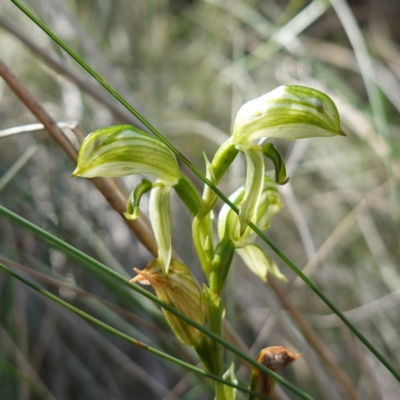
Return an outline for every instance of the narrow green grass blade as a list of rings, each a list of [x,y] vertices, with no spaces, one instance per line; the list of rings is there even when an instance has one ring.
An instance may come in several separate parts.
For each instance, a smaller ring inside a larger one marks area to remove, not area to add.
[[[122,104],[134,115],[156,136],[172,151],[206,184],[226,203],[231,207],[233,211],[239,214],[238,208],[210,181],[181,153],[167,140],[161,135],[162,134],[136,110],[100,76],[90,67],[60,39],[25,7],[16,0],[10,0],[59,45],[88,72]],[[300,269],[263,234],[251,221],[249,225],[263,241],[267,243],[275,252],[321,299],[349,328],[394,376],[400,383],[400,374],[386,359],[343,314],[323,293],[319,288],[302,273]],[[279,375],[275,374],[277,378],[271,374],[271,371],[265,368],[266,373],[274,377],[279,383],[281,379]],[[181,316],[180,317],[203,332],[204,327],[198,327]],[[215,339],[210,332],[208,335],[217,341],[221,340],[217,335]],[[237,349],[233,350],[227,346],[228,343],[222,344],[236,353]],[[250,358],[252,366],[255,362]],[[172,312],[178,315],[175,310]],[[283,384],[287,387],[287,384]]]
[[[147,351],[154,354],[159,357],[165,359],[190,371],[203,376],[235,388],[244,392],[249,393],[266,400],[273,400],[270,398],[259,394],[247,388],[225,380],[215,375],[206,372],[201,369],[176,358],[169,355],[127,335],[108,325],[86,313],[42,288],[36,284],[30,281],[19,274],[0,263],[0,269],[1,269],[8,274],[21,281],[36,291],[86,320],[121,338],[126,341]],[[311,399],[311,396],[306,398]]]
[[[70,255],[75,259],[80,259],[90,264],[99,270],[118,281],[123,285],[139,293],[196,328],[223,346],[262,371],[292,391],[305,400],[313,400],[313,398],[280,376],[264,366],[247,354],[242,352],[234,346],[206,328],[192,320],[185,315],[181,313],[175,308],[165,303],[149,292],[135,284],[131,284],[128,280],[103,264],[58,238],[0,205],[0,214],[23,227],[52,245]]]

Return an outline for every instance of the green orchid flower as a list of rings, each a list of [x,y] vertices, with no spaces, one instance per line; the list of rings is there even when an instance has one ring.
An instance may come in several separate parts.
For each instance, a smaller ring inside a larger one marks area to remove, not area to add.
[[[222,244],[228,240],[234,244],[235,251],[249,268],[254,273],[266,282],[268,272],[284,282],[288,279],[280,272],[278,267],[275,262],[268,258],[264,251],[258,245],[254,244],[257,236],[248,226],[242,235],[240,225],[240,218],[226,203],[221,209],[218,220],[218,234]],[[271,218],[279,211],[282,206],[278,190],[277,185],[270,177],[264,176],[260,199],[255,218],[255,224],[259,229],[264,230],[268,228]],[[229,197],[230,201],[240,208],[245,200],[246,187],[241,187]]]
[[[158,139],[129,125],[119,125],[97,130],[86,137],[79,150],[77,166],[72,175],[88,178],[99,177],[123,177],[128,175],[137,174],[149,175],[155,178],[154,183],[144,178],[132,193],[128,201],[125,217],[132,220],[139,216],[139,203],[143,194],[150,191],[150,219],[158,246],[158,257],[163,267],[164,273],[168,273],[172,253],[171,236],[170,193],[171,188],[174,187],[192,213],[196,213],[200,203],[199,195],[191,183],[180,171],[174,154]]]
[[[249,221],[255,222],[262,186],[262,178],[264,174],[264,165],[262,159],[262,154],[271,159],[275,166],[277,183],[283,184],[288,181],[283,160],[279,153],[272,144],[256,145],[257,140],[268,138],[279,138],[289,140],[316,137],[329,137],[337,135],[345,135],[340,126],[339,114],[333,101],[325,94],[317,90],[301,86],[282,86],[260,97],[245,103],[240,109],[235,119],[231,141],[234,146],[246,155],[247,172],[244,198],[240,214],[240,223],[241,235],[245,230]]]
[[[345,135],[340,125],[339,114],[333,101],[325,94],[317,90],[301,86],[282,86],[260,97],[245,103],[240,109],[235,120],[231,137],[218,149],[211,163],[207,168],[207,176],[213,177],[213,183],[217,185],[224,174],[239,152],[244,153],[247,167],[243,201],[241,203],[239,222],[239,235],[243,236],[250,221],[256,223],[263,185],[264,169],[264,157],[268,158],[273,162],[275,169],[275,181],[280,185],[285,184],[289,179],[286,175],[286,167],[282,156],[272,143],[257,143],[257,141],[269,138],[279,138],[289,140],[316,137],[331,137],[337,135]],[[205,247],[202,237],[212,237],[209,233],[205,235],[209,225],[210,214],[216,202],[216,198],[213,192],[206,187],[203,193],[200,211],[196,215],[193,225],[193,235],[196,249],[200,259],[203,269],[208,276],[216,250],[209,246]]]

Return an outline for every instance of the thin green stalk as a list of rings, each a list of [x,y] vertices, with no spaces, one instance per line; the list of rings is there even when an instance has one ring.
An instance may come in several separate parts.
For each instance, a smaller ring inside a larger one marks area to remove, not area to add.
[[[75,307],[32,282],[4,265],[5,264],[0,263],[0,269],[22,282],[36,291],[86,320],[123,339],[128,342],[145,350],[161,358],[165,359],[190,371],[226,385],[233,387],[244,392],[252,394],[266,400],[272,400],[271,398],[259,394],[247,388],[225,380],[215,375],[208,373],[201,369],[165,353],[125,334]]]
[[[81,260],[89,264],[112,277],[124,285],[144,296],[199,330],[209,337],[265,373],[295,393],[302,398],[308,400],[313,400],[313,398],[280,376],[264,366],[247,354],[241,351],[225,340],[208,329],[192,320],[180,312],[175,308],[165,303],[149,292],[135,284],[132,284],[125,278],[98,261],[58,238],[0,205],[0,215],[2,215],[23,227],[52,245],[70,255],[75,259]]]
[[[134,115],[175,154],[206,184],[226,203],[228,204],[233,211],[239,214],[238,208],[208,179],[181,153],[167,140],[161,134],[155,127],[151,124],[118,93],[102,78],[90,67],[60,39],[25,7],[16,0],[11,0],[14,4],[32,20],[59,45],[88,72],[122,104]],[[295,264],[268,239],[251,221],[249,225],[263,241],[267,243],[275,252],[321,299],[349,328],[393,375],[400,383],[400,374],[385,358],[357,329],[329,299],[323,294],[321,290],[306,277]],[[270,375],[271,371],[265,368],[268,372],[266,373]],[[278,377],[277,382],[280,378],[278,374],[273,374]],[[254,366],[254,360],[251,361]]]

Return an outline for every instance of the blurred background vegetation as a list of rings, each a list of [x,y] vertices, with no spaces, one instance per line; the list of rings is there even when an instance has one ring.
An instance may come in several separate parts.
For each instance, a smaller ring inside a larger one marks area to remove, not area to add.
[[[28,0],[25,4],[160,130],[181,151],[204,173],[203,150],[210,158],[229,134],[235,114],[243,103],[283,84],[307,85],[323,91],[335,100],[348,138],[316,139],[295,142],[273,141],[286,158],[291,183],[279,189],[285,206],[273,220],[267,235],[325,292],[396,368],[400,369],[399,179],[400,97],[400,2],[393,0],[374,1],[238,0],[101,0]],[[119,339],[86,322],[7,275],[0,273],[0,399],[189,399],[212,399],[211,383]],[[236,259],[225,295],[228,320],[235,336],[254,357],[263,347],[280,344],[305,355],[284,372],[285,377],[317,399],[399,400],[400,386],[390,374],[271,250],[266,249],[290,282],[263,284]],[[89,180],[69,178],[75,165],[44,129],[23,126],[39,122],[0,78],[0,204],[130,278],[133,266],[142,269],[152,256]],[[110,283],[108,278],[71,258],[4,217],[0,217],[0,261],[81,309],[128,334],[196,365],[195,353],[177,344],[158,309],[146,300]],[[0,4],[0,57],[55,121],[72,123],[65,133],[77,135],[117,123],[137,124],[136,120],[8,0]],[[174,249],[202,282],[202,273],[191,242],[191,218],[177,197],[172,198]],[[244,159],[238,159],[220,187],[227,195],[244,183]],[[247,382],[249,371],[235,359],[239,377]],[[125,186],[131,190],[140,177],[125,178]],[[297,397],[280,389],[277,398],[290,400]],[[142,213],[147,214],[147,199],[142,202]]]

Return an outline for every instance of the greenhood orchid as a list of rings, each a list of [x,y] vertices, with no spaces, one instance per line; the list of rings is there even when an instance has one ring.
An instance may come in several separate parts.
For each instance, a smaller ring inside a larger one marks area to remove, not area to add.
[[[300,86],[282,86],[260,97],[245,103],[240,109],[235,119],[232,136],[232,142],[238,150],[244,153],[246,157],[247,170],[245,192],[240,214],[240,225],[242,234],[245,230],[249,221],[255,222],[255,218],[263,184],[264,166],[262,155],[272,159],[275,166],[277,183],[282,184],[287,183],[286,171],[283,171],[284,163],[277,150],[269,144],[261,145],[256,144],[257,140],[268,138],[279,138],[289,140],[316,137],[329,137],[337,135],[344,135],[340,125],[339,115],[336,106],[328,96],[317,90]]]
[[[213,184],[217,184],[239,152],[244,153],[246,160],[246,175],[243,198],[240,209],[239,218],[239,235],[243,236],[249,222],[256,223],[260,198],[264,183],[264,157],[268,158],[273,162],[275,169],[275,181],[280,185],[285,184],[289,179],[286,175],[286,167],[282,156],[272,143],[261,143],[268,138],[279,138],[289,140],[316,137],[331,137],[337,135],[345,135],[340,125],[339,114],[333,101],[325,94],[317,90],[301,86],[282,86],[260,97],[245,103],[239,110],[235,120],[231,137],[218,148],[211,164],[207,166],[207,177],[212,177]],[[212,210],[216,202],[215,194],[206,186],[203,194],[201,207],[193,222],[193,239],[204,271],[207,275],[211,272],[215,251],[203,238],[212,238],[210,218]]]
[[[83,142],[79,151],[77,167],[72,175],[89,178],[96,177],[122,177],[134,174],[150,175],[157,179],[154,183],[144,179],[132,193],[129,199],[125,216],[129,219],[136,219],[139,214],[139,204],[142,194],[151,190],[150,199],[150,217],[156,240],[158,245],[159,257],[164,273],[168,272],[172,252],[171,239],[170,188],[178,185],[181,179],[181,174],[174,154],[159,140],[129,125],[120,125],[98,130],[87,136]]]
[[[278,267],[255,242],[257,236],[249,224],[251,222],[261,230],[267,229],[271,219],[282,207],[277,186],[288,182],[284,160],[274,144],[262,142],[268,138],[295,139],[343,135],[337,110],[331,99],[317,90],[299,86],[283,86],[243,105],[238,112],[230,138],[219,147],[211,163],[205,156],[206,178],[216,186],[238,154],[243,153],[246,160],[246,179],[244,185],[230,196],[230,200],[236,207],[237,214],[225,203],[218,216],[218,242],[214,243],[213,210],[219,199],[213,189],[206,184],[201,197],[189,179],[181,173],[174,153],[159,139],[128,125],[113,126],[93,132],[83,142],[79,151],[77,167],[72,176],[91,177],[122,177],[134,174],[146,175],[136,186],[129,197],[125,214],[126,219],[137,219],[140,213],[140,201],[145,194],[150,192],[149,208],[151,221],[158,247],[158,256],[142,271],[135,269],[138,275],[130,281],[151,285],[160,299],[201,325],[205,323],[214,334],[221,336],[225,305],[221,297],[234,254],[238,254],[249,268],[265,282],[269,273],[286,282],[286,277],[280,272]],[[194,217],[192,228],[193,242],[207,281],[201,290],[188,267],[172,259],[170,199],[170,194],[172,187]],[[179,341],[194,348],[207,371],[236,383],[233,365],[224,375],[224,354],[222,346],[170,312],[163,310],[166,319]],[[295,354],[280,346],[266,349],[259,356],[259,361],[270,360],[273,364],[270,369],[276,370],[297,358]],[[256,369],[251,376],[251,388],[268,395],[272,392],[274,381]],[[236,399],[236,390],[215,381],[216,400]],[[264,157],[271,159],[275,169],[275,181],[265,175]],[[284,363],[279,362],[284,355]]]
[[[250,227],[246,228],[245,232],[241,235],[239,217],[229,206],[225,204],[220,211],[218,222],[218,235],[222,242],[228,238],[234,243],[235,251],[252,271],[264,281],[267,281],[267,274],[270,273],[280,280],[287,281],[286,277],[280,272],[278,267],[272,260],[268,258],[263,250],[258,245],[254,244],[257,236]],[[268,228],[271,219],[280,209],[282,205],[276,183],[272,181],[272,179],[265,175],[255,222],[260,231]],[[241,187],[229,197],[230,201],[240,208],[243,201],[245,193],[245,187]]]

